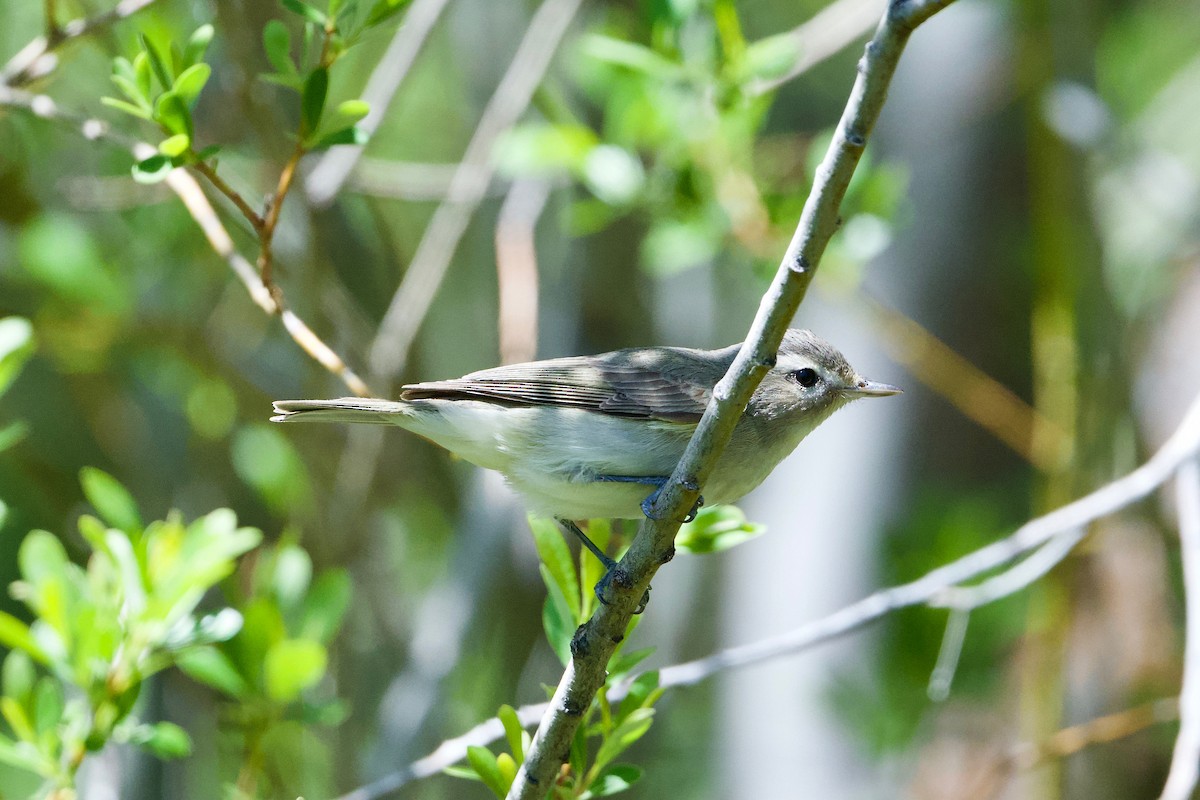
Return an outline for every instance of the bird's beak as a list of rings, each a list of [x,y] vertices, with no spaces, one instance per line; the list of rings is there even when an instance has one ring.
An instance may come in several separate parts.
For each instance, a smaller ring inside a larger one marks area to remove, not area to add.
[[[903,390],[895,386],[879,382],[859,378],[856,383],[844,390],[846,394],[855,397],[883,397],[901,394]]]

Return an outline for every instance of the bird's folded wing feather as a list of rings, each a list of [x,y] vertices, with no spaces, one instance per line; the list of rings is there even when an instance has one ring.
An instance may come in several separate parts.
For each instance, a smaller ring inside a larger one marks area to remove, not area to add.
[[[471,399],[518,405],[577,408],[630,418],[653,419],[675,422],[698,422],[707,406],[714,385],[724,372],[724,367],[700,356],[690,366],[688,379],[678,377],[680,359],[698,351],[675,350],[668,365],[668,348],[639,350],[633,355],[610,354],[592,358],[567,358],[497,367],[450,380],[403,386],[401,397],[407,400],[428,399]]]

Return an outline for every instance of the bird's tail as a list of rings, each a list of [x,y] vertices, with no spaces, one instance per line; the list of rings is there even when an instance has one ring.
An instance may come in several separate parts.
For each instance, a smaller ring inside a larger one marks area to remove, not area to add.
[[[340,398],[328,400],[292,400],[274,401],[273,406],[276,415],[270,418],[274,422],[313,422],[395,424],[397,415],[408,415],[410,404],[400,401],[359,398]]]

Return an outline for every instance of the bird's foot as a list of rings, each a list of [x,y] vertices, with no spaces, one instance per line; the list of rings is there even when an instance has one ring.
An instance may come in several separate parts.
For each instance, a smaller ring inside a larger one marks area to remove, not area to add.
[[[660,485],[654,492],[642,501],[641,509],[646,517],[656,521],[664,518],[666,515],[656,510],[655,506],[664,486]],[[700,495],[682,521],[686,523],[693,521],[704,504],[704,495]],[[682,484],[684,488],[693,491],[698,491],[699,487],[697,483],[687,479]]]
[[[607,606],[613,605],[614,600],[612,593],[614,583],[618,586],[627,585],[628,577],[618,565],[613,565],[594,587],[594,593],[600,603]],[[633,613],[642,614],[649,602],[650,588],[648,587]]]

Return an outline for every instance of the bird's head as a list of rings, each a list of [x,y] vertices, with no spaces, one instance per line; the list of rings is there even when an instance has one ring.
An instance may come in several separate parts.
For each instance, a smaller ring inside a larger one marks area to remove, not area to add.
[[[752,399],[748,410],[750,414],[775,419],[783,418],[791,422],[804,421],[809,431],[843,405],[853,400],[865,397],[881,397],[899,394],[902,390],[894,386],[869,380],[859,375],[836,348],[807,330],[789,329],[783,338],[775,365],[767,374]]]

